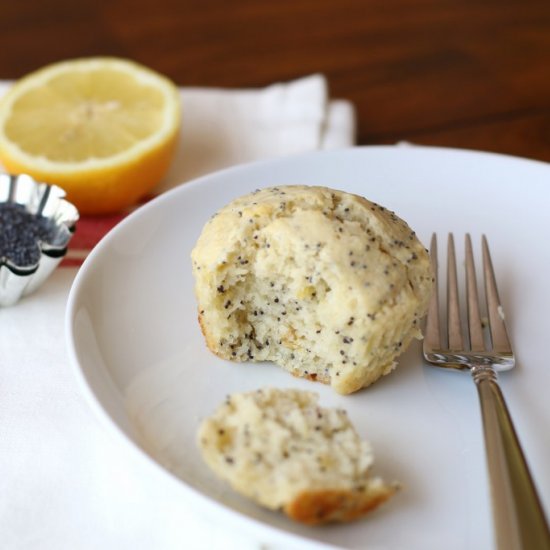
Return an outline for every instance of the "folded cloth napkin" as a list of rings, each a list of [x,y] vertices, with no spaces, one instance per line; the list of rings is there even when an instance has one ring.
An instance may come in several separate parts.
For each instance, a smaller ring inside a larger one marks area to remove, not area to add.
[[[244,162],[319,149],[343,147],[352,145],[354,141],[354,114],[352,104],[346,101],[329,101],[326,80],[322,75],[313,75],[289,83],[273,85],[261,90],[228,90],[197,88],[185,88],[181,90],[183,118],[181,138],[176,158],[167,177],[157,190],[159,192],[209,172]]]
[[[14,306],[0,310],[0,344],[2,351],[0,370],[0,545],[2,549],[39,549],[44,550],[87,549],[145,550],[260,549],[259,543],[240,533],[223,533],[205,517],[194,513],[176,483],[163,482],[122,442],[112,437],[96,419],[81,393],[66,356],[64,337],[64,315],[68,293],[77,268],[58,268],[43,287]],[[258,90],[221,90],[186,88],[181,90],[184,118],[181,144],[170,172],[157,193],[210,171],[242,162],[311,150],[352,145],[354,140],[354,114],[352,106],[344,101],[328,101],[326,81],[320,74]],[[70,249],[76,266],[102,235],[121,219],[122,215],[102,218],[85,218],[80,221]],[[0,83],[0,94],[9,83]]]

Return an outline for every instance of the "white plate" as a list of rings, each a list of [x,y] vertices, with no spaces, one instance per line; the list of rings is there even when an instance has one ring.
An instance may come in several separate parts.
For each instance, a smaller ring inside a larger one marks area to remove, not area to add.
[[[295,379],[273,365],[230,364],[215,357],[206,349],[197,323],[189,254],[205,222],[219,208],[236,197],[260,187],[288,184],[324,185],[361,194],[399,213],[426,244],[433,230],[443,235],[452,230],[459,243],[466,231],[476,239],[484,232],[489,238],[500,288],[519,362],[517,369],[499,376],[547,510],[550,506],[550,398],[550,368],[545,348],[550,330],[550,257],[548,242],[550,231],[550,165],[498,155],[420,147],[369,147],[332,152],[323,152],[238,167],[207,176],[159,197],[126,219],[99,244],[79,272],[70,295],[67,317],[68,346],[72,361],[97,412],[151,464],[151,473],[181,487],[182,493],[217,520],[286,548],[307,548],[324,543],[349,548],[426,550],[492,548],[493,538],[477,393],[468,375],[426,367],[420,359],[420,345],[413,345],[400,361],[399,369],[368,389],[351,396],[340,396],[324,385]],[[365,520],[349,525],[322,528],[301,527],[234,494],[203,465],[194,443],[198,421],[210,412],[230,393],[268,385],[314,389],[320,393],[322,405],[346,407],[358,430],[374,444],[377,472],[401,482],[404,490]]]

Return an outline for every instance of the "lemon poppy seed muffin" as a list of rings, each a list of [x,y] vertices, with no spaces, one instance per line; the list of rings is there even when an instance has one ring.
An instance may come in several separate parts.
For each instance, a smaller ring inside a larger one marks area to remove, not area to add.
[[[198,444],[207,465],[239,493],[272,510],[282,510],[293,520],[308,524],[353,520],[363,516],[391,497],[396,488],[371,474],[373,456],[370,444],[360,438],[344,410],[323,408],[318,405],[316,394],[297,390],[266,388],[251,392],[231,395],[213,414],[201,423],[198,433]]]
[[[432,287],[432,275],[428,253],[408,225],[391,211],[356,195],[321,187],[283,186],[260,190],[236,199],[218,212],[207,222],[192,252],[192,261],[200,325],[209,348],[219,357],[235,361],[272,361],[295,375],[330,384],[339,393],[347,394],[367,386],[394,368],[396,357],[404,351],[412,339],[421,337],[420,321],[426,311]]]

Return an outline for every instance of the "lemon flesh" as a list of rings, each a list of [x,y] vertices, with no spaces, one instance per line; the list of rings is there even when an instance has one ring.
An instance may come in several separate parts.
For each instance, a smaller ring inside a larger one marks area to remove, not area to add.
[[[132,204],[158,183],[168,168],[174,150],[180,123],[180,101],[177,89],[168,79],[142,66],[129,61],[110,58],[93,58],[53,64],[18,81],[0,101],[0,160],[10,171],[26,172],[39,179],[65,187],[68,196],[83,213],[103,213],[115,211]]]

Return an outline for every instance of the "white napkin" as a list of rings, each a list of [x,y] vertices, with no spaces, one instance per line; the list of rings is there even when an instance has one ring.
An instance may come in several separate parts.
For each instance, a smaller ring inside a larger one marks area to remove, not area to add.
[[[326,80],[322,75],[312,75],[289,83],[273,85],[261,90],[231,90],[196,88],[183,88],[181,92],[183,113],[181,137],[176,158],[167,177],[156,191],[161,191],[185,181],[222,168],[250,161],[319,149],[353,146],[355,134],[353,104],[343,100],[329,101]]]
[[[64,337],[64,315],[69,288],[76,272],[75,268],[58,268],[42,288],[11,308],[0,309],[0,446],[0,545],[2,549],[81,550],[95,549],[172,550],[260,549],[260,544],[241,533],[224,533],[192,510],[175,483],[159,483],[159,476],[99,423],[82,394],[66,355]],[[328,101],[325,79],[319,74],[302,79],[257,90],[182,89],[184,121],[180,148],[169,175],[159,191],[210,171],[241,162],[317,149],[352,145],[354,141],[354,113],[351,105],[343,101]],[[10,83],[0,81],[0,94]]]

